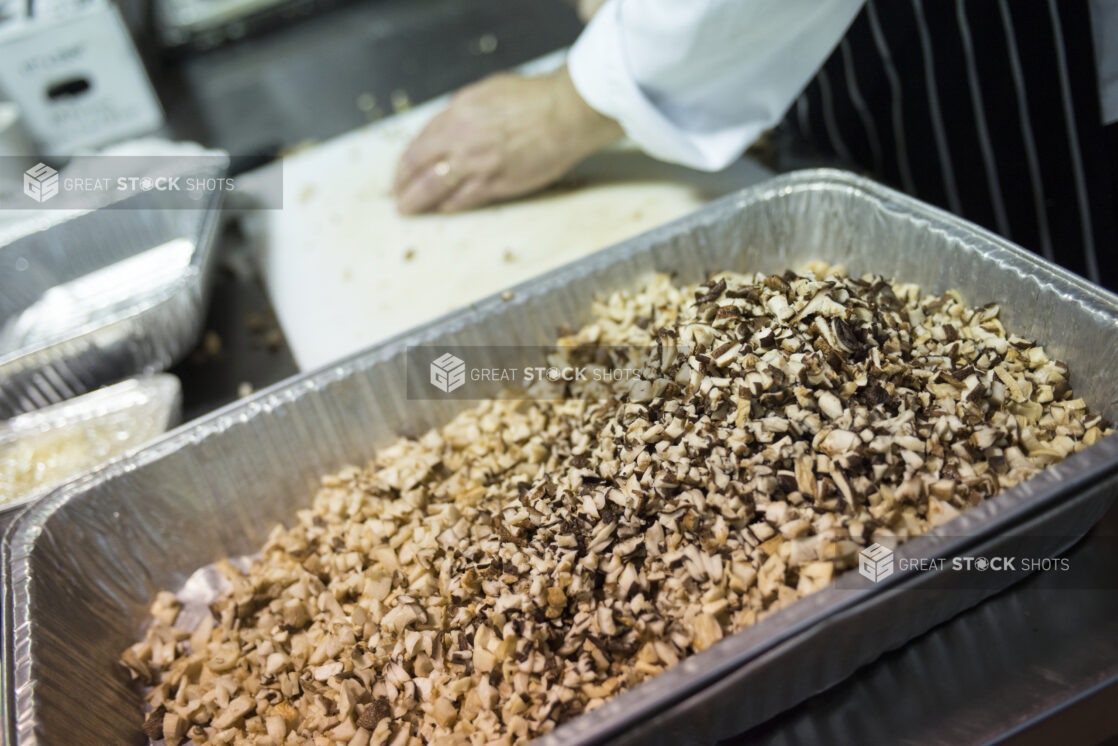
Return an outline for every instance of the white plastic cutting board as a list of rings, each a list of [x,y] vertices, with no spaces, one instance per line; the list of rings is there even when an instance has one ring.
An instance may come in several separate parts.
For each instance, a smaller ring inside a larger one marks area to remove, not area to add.
[[[390,188],[397,160],[410,140],[446,102],[438,100],[288,157],[282,162],[284,209],[256,212],[247,220],[246,229],[260,249],[263,277],[294,356],[301,369],[316,368],[414,326],[687,213],[712,199],[768,177],[771,172],[747,159],[717,176],[654,162],[631,146],[621,146],[592,158],[580,166],[565,185],[531,198],[462,214],[404,217],[398,215]],[[536,70],[553,66],[563,58],[556,54],[530,65]],[[252,178],[268,178],[271,165]]]

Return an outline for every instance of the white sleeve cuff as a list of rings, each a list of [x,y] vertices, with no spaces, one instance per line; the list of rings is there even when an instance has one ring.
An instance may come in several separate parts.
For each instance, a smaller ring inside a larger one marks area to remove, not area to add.
[[[592,20],[571,50],[567,66],[576,89],[592,108],[618,121],[630,138],[655,158],[705,170],[718,170],[732,163],[763,131],[777,123],[844,34],[862,4],[860,0],[609,0]]]
[[[599,10],[573,46],[568,58],[568,68],[573,84],[586,103],[601,114],[617,120],[627,135],[651,156],[661,160],[709,171],[721,170],[738,158],[744,150],[763,130],[765,126],[755,123],[738,128],[734,131],[702,137],[701,142],[684,132],[667,118],[643,92],[628,65],[619,15],[620,3],[616,0],[610,0]]]

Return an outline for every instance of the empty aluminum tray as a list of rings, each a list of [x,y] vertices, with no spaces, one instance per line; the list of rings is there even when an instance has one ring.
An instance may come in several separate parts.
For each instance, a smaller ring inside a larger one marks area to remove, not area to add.
[[[214,235],[219,219],[222,193],[217,190],[207,193],[197,208],[174,209],[153,192],[141,193],[109,209],[93,210],[18,238],[0,247],[0,419],[55,403],[129,376],[165,369],[187,351],[198,337],[204,318]]]

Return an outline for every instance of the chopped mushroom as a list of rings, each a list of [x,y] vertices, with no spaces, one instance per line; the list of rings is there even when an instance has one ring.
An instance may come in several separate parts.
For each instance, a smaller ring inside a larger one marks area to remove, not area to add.
[[[819,394],[818,402],[820,410],[828,417],[833,420],[838,418],[843,414],[844,410],[842,403],[834,394],[828,391],[824,391]]]
[[[274,532],[247,571],[219,562],[228,586],[189,630],[179,600],[166,591],[155,598],[143,639],[123,652],[120,660],[148,690],[144,734],[173,743],[302,744],[524,743],[823,586],[854,565],[859,549],[876,540],[894,547],[1110,434],[1110,425],[1071,394],[1069,369],[1033,343],[1005,333],[996,306],[969,309],[956,292],[922,297],[917,287],[814,265],[807,275],[718,275],[683,289],[661,274],[636,293],[618,292],[593,304],[593,323],[562,339],[548,364],[638,371],[637,379],[541,382],[527,392],[480,404],[417,439],[403,438],[376,453],[371,463],[324,477],[311,506]]]

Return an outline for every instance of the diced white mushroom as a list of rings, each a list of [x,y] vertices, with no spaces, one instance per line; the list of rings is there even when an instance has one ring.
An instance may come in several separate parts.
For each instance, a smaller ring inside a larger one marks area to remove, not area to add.
[[[820,411],[832,420],[840,417],[843,413],[843,409],[842,402],[832,393],[828,391],[824,391],[819,394],[818,400]]]

